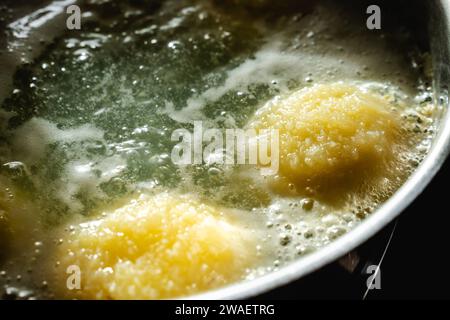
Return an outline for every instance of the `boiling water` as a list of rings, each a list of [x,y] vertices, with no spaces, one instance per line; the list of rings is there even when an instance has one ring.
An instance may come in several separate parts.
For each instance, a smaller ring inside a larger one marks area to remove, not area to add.
[[[22,67],[15,76],[14,88],[0,110],[0,189],[0,201],[12,203],[7,222],[16,226],[7,242],[3,242],[0,281],[5,287],[5,297],[54,297],[51,270],[59,262],[52,257],[52,252],[70,230],[61,231],[60,226],[89,217],[95,209],[134,192],[156,192],[167,189],[195,193],[200,197],[227,207],[240,209],[236,220],[259,237],[259,245],[255,248],[261,260],[242,277],[249,280],[277,269],[295,259],[327,244],[354,227],[400,186],[426,153],[433,133],[433,107],[430,90],[428,56],[417,49],[408,33],[401,29],[369,32],[363,22],[364,13],[327,2],[302,8],[296,13],[281,9],[266,15],[264,9],[236,5],[228,6],[211,1],[122,1],[88,1],[82,9],[86,16],[81,31],[67,32],[48,47],[44,54],[31,65]],[[172,163],[170,156],[174,143],[170,138],[173,130],[180,128],[192,129],[192,121],[200,120],[214,128],[242,128],[258,108],[271,98],[316,83],[342,81],[352,82],[391,96],[401,115],[406,129],[413,134],[407,151],[400,155],[398,163],[405,175],[388,181],[364,195],[349,195],[338,205],[303,196],[281,197],[267,189],[254,168],[199,165],[181,168]]]

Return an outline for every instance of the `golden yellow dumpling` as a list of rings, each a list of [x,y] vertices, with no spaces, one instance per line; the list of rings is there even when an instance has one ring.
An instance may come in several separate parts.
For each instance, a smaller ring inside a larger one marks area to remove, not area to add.
[[[393,156],[394,145],[399,141],[400,124],[398,118],[391,111],[392,107],[386,98],[378,94],[360,89],[356,85],[340,83],[317,85],[295,92],[286,98],[277,98],[271,101],[259,110],[248,126],[257,129],[268,128],[279,129],[279,175],[297,184],[303,185],[314,184],[330,184],[343,178],[350,179],[361,176],[362,172],[375,170],[384,166]]]
[[[240,279],[253,260],[255,244],[248,231],[231,224],[223,215],[227,214],[226,210],[202,203],[191,195],[181,195],[164,192],[154,196],[142,195],[112,212],[107,212],[104,218],[80,224],[61,246],[58,252],[63,274],[69,265],[77,265],[81,272],[81,289],[77,293],[81,298],[90,299],[156,299],[182,296],[221,286]]]

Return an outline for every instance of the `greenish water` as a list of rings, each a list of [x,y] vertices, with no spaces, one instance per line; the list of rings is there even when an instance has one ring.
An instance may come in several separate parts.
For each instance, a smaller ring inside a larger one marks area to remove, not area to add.
[[[268,204],[269,195],[248,179],[241,180],[237,189],[235,178],[219,170],[211,177],[209,166],[194,166],[182,172],[171,162],[170,153],[175,143],[170,138],[173,131],[179,128],[192,129],[192,120],[203,120],[208,126],[218,128],[243,127],[257,108],[274,95],[317,82],[340,80],[372,81],[382,79],[383,83],[397,85],[413,93],[420,77],[405,60],[403,51],[396,46],[398,39],[387,37],[380,40],[375,33],[368,37],[363,25],[326,21],[331,9],[317,9],[316,16],[287,10],[266,14],[254,12],[255,7],[223,6],[211,1],[100,1],[89,1],[81,9],[92,17],[84,21],[80,31],[67,31],[63,37],[55,41],[35,64],[23,68],[16,73],[14,93],[4,102],[3,109],[16,113],[9,121],[9,140],[14,156],[1,160],[22,162],[26,168],[28,182],[18,184],[28,189],[33,197],[41,201],[51,217],[70,212],[89,213],[96,205],[132,191],[141,185],[151,186],[197,188],[199,192],[229,205],[249,209]],[[390,71],[391,65],[381,67],[380,53],[391,50],[390,58],[401,78],[383,74],[383,69]],[[362,57],[353,55],[352,50],[364,44],[366,52]],[[27,143],[33,137],[41,137],[33,144]]]
[[[4,102],[3,108],[18,113],[9,122],[11,128],[18,127],[32,117],[43,118],[56,125],[57,131],[89,124],[103,133],[96,136],[66,141],[40,141],[46,147],[37,158],[32,160],[30,170],[36,185],[32,194],[56,204],[58,212],[70,211],[72,199],[79,204],[72,207],[86,214],[99,199],[115,197],[132,189],[133,184],[144,181],[163,186],[177,186],[182,179],[177,169],[170,160],[170,152],[174,144],[170,139],[171,131],[181,127],[191,128],[191,124],[174,121],[166,111],[167,104],[176,110],[184,108],[190,98],[224,82],[227,71],[237,66],[252,55],[261,41],[260,32],[244,21],[211,10],[209,5],[174,1],[163,6],[154,3],[155,12],[150,14],[142,9],[149,7],[146,1],[141,5],[107,3],[102,5],[88,7],[97,18],[83,24],[82,32],[68,32],[65,37],[55,42],[35,65],[20,70],[16,76],[14,94]],[[228,90],[221,98],[205,106],[204,116],[214,121],[216,126],[224,126],[224,119],[232,118],[235,124],[242,126],[260,101],[272,94],[267,84],[257,84],[241,95],[237,90]],[[67,180],[67,166],[90,164],[85,180],[98,178],[96,182],[79,181],[79,186],[70,186],[66,191],[72,194],[62,202],[52,196],[61,188],[61,181]],[[109,179],[101,178],[104,159],[111,159],[123,168]],[[103,192],[91,192],[92,182]],[[43,131],[46,124],[42,123],[32,130]],[[197,181],[205,181],[206,176],[198,175]]]

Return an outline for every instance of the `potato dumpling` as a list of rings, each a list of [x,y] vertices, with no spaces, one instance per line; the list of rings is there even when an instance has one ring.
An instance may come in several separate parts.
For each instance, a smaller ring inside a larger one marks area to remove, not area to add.
[[[343,177],[347,181],[363,177],[364,172],[372,172],[384,166],[393,156],[394,145],[399,142],[400,124],[398,117],[392,112],[390,103],[381,95],[361,89],[354,85],[339,83],[315,85],[296,92],[285,98],[275,98],[259,110],[249,124],[249,127],[258,129],[267,128],[279,129],[279,175],[297,185],[304,186],[317,184],[323,186],[341,182]]]
[[[155,196],[143,195],[129,201],[126,205],[106,214],[104,218],[80,224],[58,249],[59,261],[64,268],[63,273],[69,265],[77,265],[81,272],[81,288],[78,292],[80,298],[89,299],[153,299],[177,297],[187,295],[226,284],[240,279],[251,262],[255,246],[250,232],[231,224],[222,215],[227,214],[226,210],[202,203],[191,195],[181,195],[164,192]]]

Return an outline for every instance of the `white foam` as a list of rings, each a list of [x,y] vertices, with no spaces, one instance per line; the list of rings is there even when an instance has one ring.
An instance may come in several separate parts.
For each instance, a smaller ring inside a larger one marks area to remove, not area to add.
[[[105,197],[105,195],[99,187],[102,183],[106,182],[120,174],[126,168],[126,160],[116,154],[97,162],[84,159],[72,161],[66,165],[63,177],[58,183],[56,198],[65,204],[69,206],[70,209],[76,212],[83,209],[83,204],[76,197],[79,193],[86,194],[92,199],[96,198],[101,199]]]
[[[225,81],[222,85],[211,88],[198,95],[193,96],[188,99],[184,108],[180,110],[175,110],[172,102],[166,102],[165,109],[165,113],[174,120],[183,123],[191,123],[195,120],[202,120],[207,118],[202,114],[202,110],[207,103],[217,101],[227,93],[233,90],[244,92],[248,92],[249,86],[257,84],[265,84],[270,85],[272,81],[276,81],[278,89],[282,92],[288,91],[288,81],[293,80],[302,81],[308,74],[313,73],[318,75],[316,79],[320,81],[327,81],[326,70],[332,70],[344,77],[351,77],[362,65],[355,63],[350,60],[346,62],[345,66],[339,63],[339,59],[332,55],[326,56],[318,54],[302,52],[295,50],[283,50],[279,41],[269,41],[270,44],[264,45],[255,53],[254,57],[248,59],[235,68],[227,72]]]
[[[56,124],[41,118],[32,118],[13,132],[11,141],[13,152],[17,158],[19,160],[29,165],[35,164],[37,162],[44,156],[48,146],[49,145],[56,142],[73,142],[87,140],[103,140],[104,132],[92,125],[88,124],[73,128],[65,129],[59,129]]]
[[[83,209],[83,204],[76,197],[80,194],[85,194],[92,198],[102,199],[106,196],[99,187],[102,183],[106,182],[119,175],[126,167],[126,160],[118,154],[106,157],[102,155],[87,155],[86,151],[80,147],[73,145],[68,161],[65,165],[61,177],[49,184],[38,179],[34,179],[35,186],[39,189],[43,188],[54,191],[54,197],[69,207],[72,211],[76,212]],[[73,128],[59,129],[56,124],[41,118],[33,118],[10,133],[11,152],[14,156],[14,160],[20,161],[29,166],[37,164],[45,155],[48,150],[48,146],[54,143],[67,143],[89,141],[99,141],[104,143],[104,132],[92,125],[87,124]]]

